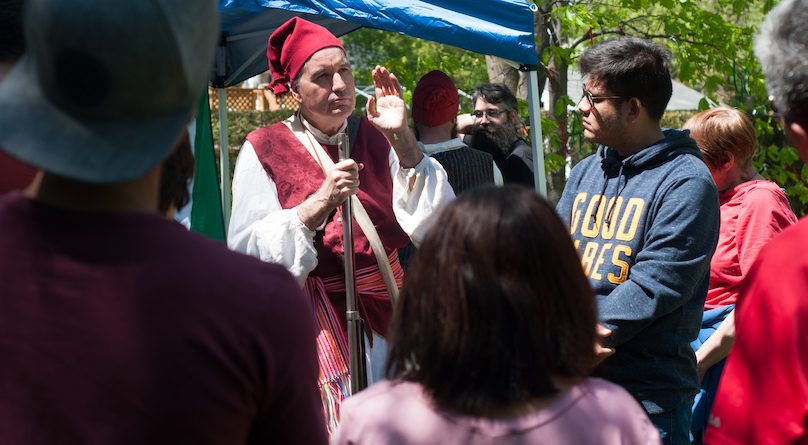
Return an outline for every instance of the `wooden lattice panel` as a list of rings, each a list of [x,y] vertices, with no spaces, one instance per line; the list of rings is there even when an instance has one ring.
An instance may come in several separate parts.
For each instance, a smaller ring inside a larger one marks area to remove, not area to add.
[[[248,111],[257,109],[257,96],[254,89],[231,88],[227,88],[227,109],[231,111]],[[218,96],[215,90],[211,90],[209,93],[211,109],[218,109]]]
[[[274,95],[270,90],[263,89],[227,88],[227,109],[230,111],[274,111],[280,109],[296,109],[298,105],[291,95],[287,94],[279,97]],[[216,90],[211,88],[209,92],[210,109],[218,109],[218,96]]]

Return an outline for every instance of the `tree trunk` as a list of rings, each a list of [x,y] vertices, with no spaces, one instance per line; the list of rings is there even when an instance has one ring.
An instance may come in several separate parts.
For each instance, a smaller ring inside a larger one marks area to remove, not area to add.
[[[558,146],[553,146],[549,150],[562,156],[566,159],[566,150],[568,137],[567,133],[568,113],[566,104],[556,112],[555,106],[561,98],[568,95],[567,86],[568,68],[568,64],[553,57],[548,70],[549,106],[550,112],[554,119],[560,132],[558,140]],[[565,168],[561,168],[560,170],[548,172],[548,199],[555,204],[560,198],[566,182]]]
[[[519,80],[519,71],[499,57],[485,55],[485,58],[488,72],[489,82],[494,83],[501,83],[506,85],[510,90],[516,94]]]

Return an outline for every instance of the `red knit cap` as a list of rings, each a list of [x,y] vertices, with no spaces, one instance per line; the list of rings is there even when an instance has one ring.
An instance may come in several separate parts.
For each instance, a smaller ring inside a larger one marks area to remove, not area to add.
[[[412,117],[414,122],[429,127],[434,127],[452,121],[457,115],[459,104],[459,98],[456,86],[448,75],[439,70],[433,70],[420,79],[413,93],[412,100]]]
[[[305,63],[313,54],[322,49],[330,47],[336,47],[345,50],[338,39],[324,27],[294,16],[274,31],[269,38],[267,48],[267,55],[269,63],[269,67],[273,80],[269,87],[275,95],[282,95],[289,91],[291,82],[295,79]]]

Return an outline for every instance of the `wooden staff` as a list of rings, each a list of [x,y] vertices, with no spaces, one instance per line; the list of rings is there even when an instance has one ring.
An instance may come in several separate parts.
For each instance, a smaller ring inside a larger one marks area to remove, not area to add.
[[[358,310],[357,295],[355,281],[355,269],[353,235],[353,213],[352,200],[349,196],[342,204],[342,218],[344,249],[344,258],[347,323],[347,339],[349,343],[349,348],[351,379],[351,394],[355,394],[367,387],[367,370],[365,358],[364,329],[364,322]],[[338,139],[338,148],[340,161],[350,158],[350,145],[347,133],[340,133]]]

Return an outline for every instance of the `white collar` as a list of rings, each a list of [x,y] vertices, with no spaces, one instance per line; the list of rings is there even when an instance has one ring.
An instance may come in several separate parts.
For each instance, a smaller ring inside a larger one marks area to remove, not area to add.
[[[461,148],[466,147],[461,138],[457,137],[443,142],[431,144],[424,144],[419,141],[418,143],[422,151],[423,152],[428,155],[431,155],[443,152],[455,150]]]
[[[340,133],[344,132],[347,127],[347,120],[343,122],[338,131],[334,135],[330,136],[324,133],[310,124],[303,116],[300,112],[299,116],[304,126],[314,137],[319,143],[327,145],[337,145],[338,141],[337,138]]]

